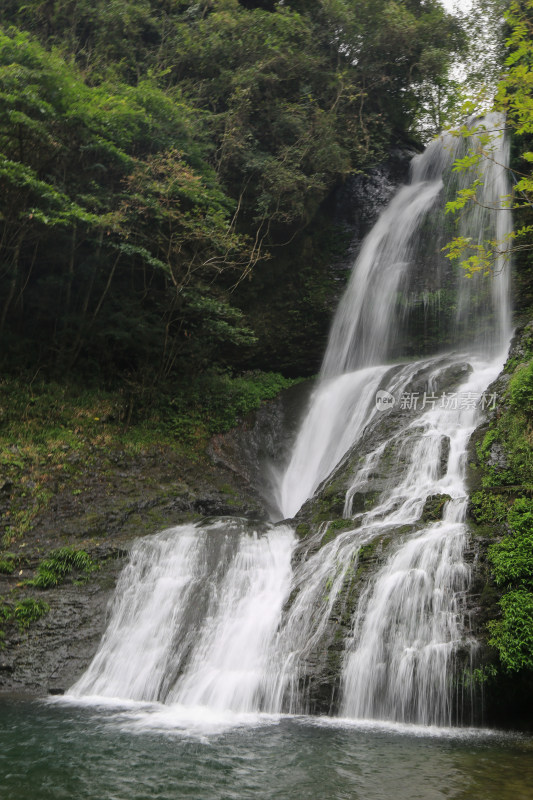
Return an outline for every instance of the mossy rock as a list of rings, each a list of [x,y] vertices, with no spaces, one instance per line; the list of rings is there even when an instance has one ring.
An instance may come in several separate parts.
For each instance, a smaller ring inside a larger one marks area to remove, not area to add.
[[[304,539],[311,533],[311,528],[309,524],[305,522],[299,522],[295,529],[296,536],[300,539]]]
[[[344,510],[344,505],[345,499],[344,494],[337,494],[331,497],[322,497],[313,503],[312,523],[319,524],[340,517]]]
[[[381,496],[381,491],[370,491],[368,492],[356,492],[353,496],[351,509],[353,514],[367,512],[373,509]]]
[[[425,502],[421,517],[421,521],[425,523],[435,522],[441,520],[442,520],[445,506],[447,502],[451,500],[451,496],[447,494],[435,494],[428,497]]]
[[[355,527],[353,519],[339,518],[329,522],[327,529],[321,540],[320,546],[323,546],[334,539],[335,539],[338,534],[344,531],[352,529]]]

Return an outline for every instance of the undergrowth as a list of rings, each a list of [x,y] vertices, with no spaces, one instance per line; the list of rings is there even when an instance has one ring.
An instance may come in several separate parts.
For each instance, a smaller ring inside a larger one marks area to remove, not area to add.
[[[115,390],[79,387],[74,383],[37,382],[5,377],[0,380],[0,501],[4,496],[9,501],[0,522],[1,550],[9,548],[33,530],[36,520],[57,492],[70,487],[73,495],[82,494],[81,482],[86,471],[95,466],[101,472],[107,468],[112,471],[111,454],[118,451],[127,455],[141,454],[151,449],[170,447],[185,458],[198,462],[204,458],[206,445],[212,435],[232,428],[248,413],[296,382],[276,373],[252,372],[236,377],[224,372],[211,371],[179,383],[156,388],[132,383]]]
[[[4,598],[0,598],[0,625],[11,624],[15,624],[18,628],[20,632],[26,631],[32,623],[36,621],[49,612],[49,605],[43,601],[32,598],[26,598],[17,602],[6,602]],[[2,628],[0,631],[0,647],[2,647],[5,637],[5,632]]]
[[[489,525],[500,538],[489,547],[488,556],[491,578],[500,591],[498,616],[488,623],[489,644],[497,650],[501,670],[508,674],[529,672],[533,676],[533,429],[532,421],[533,405],[533,362],[530,351],[526,348],[522,359],[516,356],[505,367],[511,377],[499,413],[491,422],[485,437],[477,449],[478,462],[482,470],[482,489],[472,496],[471,513],[476,522]]]
[[[42,589],[47,589],[55,587],[62,583],[68,575],[74,572],[79,573],[85,579],[98,568],[96,562],[83,550],[78,550],[68,547],[64,547],[53,551],[48,557],[39,564],[36,577],[26,584]]]

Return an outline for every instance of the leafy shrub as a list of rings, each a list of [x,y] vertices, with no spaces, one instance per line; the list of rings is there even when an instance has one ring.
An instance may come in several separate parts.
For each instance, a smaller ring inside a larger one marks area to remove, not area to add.
[[[13,615],[21,631],[25,630],[29,627],[31,623],[39,619],[50,610],[48,604],[40,600],[36,600],[32,598],[27,598],[16,604],[13,611]]]
[[[533,360],[527,365],[523,366],[517,370],[510,380],[509,389],[509,396],[511,405],[513,409],[529,414],[533,413]]]
[[[507,502],[500,496],[490,492],[484,491],[478,491],[471,496],[471,512],[472,516],[476,522],[482,524],[498,522],[502,522],[506,519],[508,508]]]
[[[221,372],[211,371],[192,379],[187,388],[177,398],[168,398],[163,411],[164,425],[171,434],[189,441],[208,435],[228,431],[238,423],[241,418],[267,400],[272,399],[282,390],[293,385],[299,381],[286,378],[280,374],[255,371],[237,377]]]
[[[78,550],[68,547],[63,547],[52,552],[49,557],[41,562],[38,567],[37,576],[27,584],[43,589],[52,588],[60,584],[72,571],[80,572],[87,576],[97,568],[97,566],[93,559],[83,550]]]
[[[16,622],[21,632],[28,629],[31,623],[39,619],[50,610],[47,603],[33,598],[27,598],[13,605],[3,602],[0,605],[0,618],[6,622]],[[0,640],[5,639],[5,635],[3,631],[0,632]]]
[[[509,510],[507,518],[512,535],[506,537],[489,548],[489,560],[491,561],[493,577],[498,585],[512,584],[519,582],[525,587],[533,588],[533,501],[527,498],[518,498]]]
[[[497,648],[502,665],[507,672],[517,672],[521,670],[533,670],[533,593],[522,588],[508,593],[501,599],[500,604],[502,612],[502,619],[488,623],[491,636],[488,643]]]
[[[518,582],[533,588],[533,533],[523,537],[506,537],[500,542],[489,547],[489,558],[492,565],[492,573],[496,583],[500,586]]]
[[[10,554],[5,554],[0,560],[0,573],[5,574],[12,574],[15,568],[15,564],[13,556]]]
[[[533,500],[523,497],[517,499],[508,512],[508,522],[511,529],[514,533],[520,536],[528,535],[533,533]]]

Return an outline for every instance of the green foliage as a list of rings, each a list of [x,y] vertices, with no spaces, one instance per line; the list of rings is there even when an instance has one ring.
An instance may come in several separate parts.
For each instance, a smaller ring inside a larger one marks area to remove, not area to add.
[[[48,558],[44,560],[39,564],[36,577],[27,584],[43,589],[54,588],[64,581],[67,576],[73,572],[82,573],[84,577],[88,577],[90,573],[94,571],[98,568],[96,562],[83,550],[76,550],[70,547],[63,547],[52,552]]]
[[[38,620],[49,611],[49,606],[45,602],[31,598],[27,598],[15,604],[13,611],[13,615],[21,631],[26,630],[33,622]]]
[[[516,500],[509,510],[507,519],[511,530],[519,537],[531,534],[533,531],[533,500],[522,497]]]
[[[513,0],[504,11],[507,33],[505,62],[499,76],[496,95],[492,105],[493,109],[505,112],[507,128],[524,148],[515,162],[520,159],[520,170],[510,169],[514,185],[512,197],[501,197],[501,209],[527,210],[526,217],[518,215],[520,222],[511,233],[504,236],[501,240],[476,242],[461,236],[455,237],[446,247],[447,257],[460,263],[469,278],[476,274],[491,275],[501,255],[508,259],[513,253],[523,258],[524,252],[531,248],[530,241],[533,225],[529,222],[531,203],[533,196],[533,177],[531,173],[532,156],[529,138],[533,132],[533,105],[531,101],[531,91],[533,84],[533,74],[531,70],[533,51],[533,0]],[[471,128],[464,126],[454,133],[472,141],[475,135],[479,140],[466,155],[457,159],[453,168],[459,172],[475,169],[485,159],[494,160],[494,155],[486,135],[479,137],[478,125]],[[481,175],[468,186],[459,190],[456,199],[447,203],[446,211],[455,213],[480,202],[477,196],[477,190],[482,184]]]
[[[492,424],[483,441],[477,448],[478,459],[483,466],[482,486],[486,488],[506,486],[519,488],[533,486],[533,450],[527,416],[520,412],[507,410]],[[497,443],[503,458],[503,463],[488,463],[492,460],[492,445]]]
[[[524,670],[533,671],[533,593],[524,589],[517,589],[504,595],[500,602],[503,617],[499,620],[490,622],[489,627],[491,636],[489,643],[498,650],[501,663],[506,671],[512,673]]]
[[[533,361],[529,362],[531,363],[520,366],[514,373],[511,378],[508,391],[511,405],[514,410],[527,414],[533,413]]]
[[[191,119],[198,116],[183,103],[160,90],[148,76],[134,87],[110,82],[89,87],[73,67],[16,30],[0,31],[0,172],[5,190],[0,202],[1,256],[5,265],[0,277],[3,299],[0,305],[0,329],[23,328],[27,346],[16,352],[18,363],[53,358],[43,351],[43,342],[50,341],[58,371],[71,367],[80,359],[100,361],[102,371],[142,365],[153,374],[167,371],[184,358],[194,362],[208,349],[213,354],[212,342],[191,331],[191,320],[200,321],[204,328],[216,326],[217,346],[252,341],[238,310],[232,308],[222,286],[212,287],[213,281],[226,272],[237,282],[259,255],[251,252],[246,235],[235,232],[232,220],[235,204],[225,193],[191,133]],[[101,353],[109,353],[107,368]]]
[[[285,378],[278,373],[264,373],[255,371],[234,378],[225,373],[209,372],[191,379],[190,383],[174,398],[168,397],[161,409],[161,423],[171,435],[190,440],[202,435],[210,435],[230,430],[249,412],[259,407],[262,402],[273,398],[282,390],[293,385],[298,381]]]
[[[316,311],[329,312],[313,282],[318,272],[307,269],[299,238],[307,227],[316,246],[315,221],[323,215],[322,203],[337,183],[383,158],[394,141],[412,131],[434,83],[443,91],[449,59],[463,44],[460,27],[434,0],[422,4],[391,0],[240,3],[235,0],[165,3],[155,0],[5,1],[0,13],[0,172],[4,191],[0,200],[0,330],[6,342],[1,354],[3,369],[24,366],[60,376],[73,371],[118,384],[145,376],[152,385],[212,367],[256,368],[270,348],[265,326],[253,316],[255,306],[287,289],[294,303],[285,314],[278,306],[274,327],[282,320],[283,369],[289,374],[303,374],[286,345],[316,325]],[[281,259],[271,278],[270,265],[294,241],[296,257]],[[320,351],[323,335],[321,318],[312,345]]]
[[[499,615],[488,623],[489,643],[498,652],[500,673],[522,673],[526,684],[530,682],[533,669],[533,444],[531,426],[533,383],[531,379],[531,331],[528,325],[523,331],[515,349],[515,354],[508,362],[505,370],[510,377],[506,394],[483,439],[477,446],[477,457],[481,473],[483,489],[472,495],[470,513],[478,524],[489,525],[495,541],[487,550],[490,579],[484,591],[487,606],[492,617],[499,607]],[[500,683],[494,685],[499,692]]]
[[[15,569],[15,558],[12,554],[6,553],[0,559],[0,573],[9,575],[13,573]]]
[[[507,518],[508,504],[504,498],[497,494],[485,490],[476,492],[471,496],[471,514],[475,521],[480,524],[495,523],[501,523]]]
[[[481,184],[481,179],[476,179],[471,186],[459,190],[455,200],[446,203],[446,213],[453,213],[464,208],[466,204],[475,198],[477,189]],[[467,157],[457,159],[453,167],[454,171],[469,171],[474,165],[479,163],[479,154],[475,153]],[[457,257],[453,249],[448,257]],[[466,242],[463,238],[463,247]],[[461,241],[459,236],[456,241]]]
[[[504,537],[500,542],[491,546],[489,550],[489,557],[492,567],[492,573],[496,583],[502,586],[517,584],[526,588],[533,588],[533,501],[522,496],[516,500],[509,510],[507,519],[512,535]]]
[[[0,619],[7,623],[14,622],[22,632],[28,629],[32,623],[36,621],[49,612],[49,606],[45,602],[31,598],[27,598],[13,604],[4,602],[0,602]],[[3,632],[0,632],[0,639],[5,638]]]
[[[493,682],[498,677],[498,670],[494,665],[489,664],[472,669],[465,669],[462,674],[459,680],[462,687],[469,689],[475,688],[481,686],[485,686]]]
[[[472,682],[477,685],[483,685],[488,683],[492,681],[496,678],[497,674],[497,668],[493,665],[489,664],[475,669],[471,671]]]

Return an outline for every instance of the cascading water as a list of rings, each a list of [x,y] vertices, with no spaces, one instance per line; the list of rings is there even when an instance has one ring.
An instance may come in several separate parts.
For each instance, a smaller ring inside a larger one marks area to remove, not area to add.
[[[405,318],[414,302],[417,282],[424,291],[430,283],[437,298],[452,285],[457,308],[441,335],[455,347],[468,344],[470,353],[481,352],[487,357],[501,357],[510,337],[509,274],[504,253],[497,256],[491,281],[478,278],[470,281],[453,273],[440,251],[452,234],[446,229],[443,208],[443,175],[452,192],[465,187],[472,178],[467,172],[460,181],[450,169],[465,143],[452,136],[444,136],[430,144],[423,154],[412,159],[410,185],[401,188],[366,239],[333,322],[317,388],[294,448],[291,460],[280,484],[278,499],[282,517],[292,517],[354,443],[373,412],[376,386],[385,372],[383,366],[401,335]],[[462,218],[460,235],[475,244],[487,238],[502,240],[510,229],[510,212],[502,206],[502,199],[509,194],[505,165],[508,161],[507,146],[501,133],[502,117],[492,113],[484,123],[492,131],[493,153],[482,163],[485,169],[479,202]],[[400,387],[393,385],[380,387],[394,394]],[[398,300],[400,295],[403,300],[403,313]]]
[[[367,515],[364,526],[387,525],[394,529],[418,522],[427,497],[434,495],[449,496],[441,521],[435,522],[406,537],[401,537],[389,560],[365,589],[357,607],[352,640],[348,645],[344,664],[342,713],[348,716],[451,725],[456,717],[450,680],[455,655],[461,647],[468,655],[474,645],[463,627],[465,592],[468,586],[469,570],[462,558],[467,535],[465,520],[467,500],[464,483],[464,469],[468,440],[479,419],[479,410],[466,407],[457,411],[444,407],[431,408],[412,424],[418,435],[407,466],[403,482],[388,493],[383,502]],[[485,388],[497,375],[501,365],[475,361],[471,375],[458,392],[465,397],[481,397]],[[443,442],[449,443],[446,474],[440,474],[441,447]]]
[[[443,224],[443,187],[462,188],[450,168],[464,143],[446,135],[413,160],[410,184],[400,190],[365,241],[333,324],[320,378],[276,495],[280,518],[293,516],[326,479],[349,463],[351,478],[344,486],[344,518],[322,523],[299,544],[288,525],[250,527],[235,519],[183,526],[140,541],[119,581],[109,626],[93,663],[71,691],[71,696],[99,695],[235,711],[312,711],[309,674],[323,668],[322,703],[346,716],[446,724],[456,719],[450,682],[457,654],[474,649],[463,623],[463,602],[470,575],[462,557],[466,540],[464,467],[468,440],[480,417],[483,393],[500,370],[510,333],[508,267],[500,255],[492,279],[467,281],[453,272],[440,251],[451,235]],[[483,124],[492,131],[493,157],[485,160],[481,201],[462,220],[460,234],[476,243],[486,238],[503,238],[509,229],[509,211],[497,209],[507,189],[504,165],[507,157],[498,115],[491,115]],[[414,320],[420,308],[425,310],[424,325],[435,328],[424,357],[399,364],[402,348],[417,330]],[[448,497],[441,521],[424,523],[424,507],[431,496]],[[391,555],[363,579],[364,557],[378,546]],[[368,509],[360,498],[373,497]]]
[[[213,708],[252,711],[261,703],[267,661],[283,605],[290,588],[291,570],[290,566],[294,540],[293,530],[284,525],[258,535],[257,530],[240,520],[220,520],[210,523],[180,526],[141,540],[132,551],[129,564],[122,573],[117,587],[110,623],[92,665],[69,692],[75,696],[93,695],[188,705],[207,705]]]
[[[400,397],[411,414],[384,442],[369,450],[346,496],[344,514],[351,517],[353,496],[362,490],[392,444],[406,466],[382,492],[377,505],[361,518],[348,547],[352,559],[367,542],[390,531],[396,543],[389,559],[360,596],[351,635],[345,651],[340,710],[345,716],[449,724],[456,718],[451,681],[454,658],[461,648],[468,653],[474,647],[463,627],[463,603],[470,573],[462,558],[466,539],[466,490],[464,478],[467,441],[479,420],[484,391],[500,371],[510,335],[509,272],[503,255],[498,256],[490,288],[459,278],[456,285],[455,343],[462,347],[470,337],[470,352],[432,360],[425,392],[406,392],[424,361],[387,371],[379,364],[391,349],[404,321],[394,305],[400,290],[411,295],[421,254],[429,251],[421,233],[431,220],[433,238],[441,248],[442,212],[435,216],[435,203],[460,145],[445,137],[413,161],[411,185],[401,190],[367,238],[334,322],[317,389],[295,445],[291,461],[281,483],[279,500],[284,516],[293,515],[348,451],[355,451],[364,434],[367,438],[380,408],[376,394],[377,386],[397,402]],[[480,244],[488,231],[501,241],[510,230],[510,216],[500,200],[508,193],[505,165],[507,157],[500,116],[492,115],[484,123],[492,132],[493,159],[486,161],[481,200],[461,221],[461,235]],[[433,393],[451,362],[468,365],[472,373],[449,393]],[[426,500],[433,495],[449,496],[441,521],[428,525],[420,522]],[[321,551],[322,571],[335,574],[335,558]],[[320,577],[316,571],[305,589],[308,596]],[[448,450],[446,469],[442,468],[444,442]],[[439,265],[439,253],[433,253],[433,266]],[[410,527],[408,536],[397,532]]]

